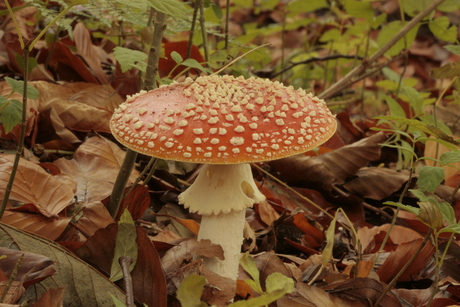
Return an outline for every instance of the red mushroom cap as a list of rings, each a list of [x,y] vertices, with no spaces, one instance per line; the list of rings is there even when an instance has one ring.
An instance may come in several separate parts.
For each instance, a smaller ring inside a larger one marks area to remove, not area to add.
[[[262,79],[212,75],[198,78],[194,81],[189,79],[182,83],[177,83],[148,92],[142,92],[130,98],[116,110],[110,122],[110,127],[115,138],[127,147],[144,154],[165,159],[198,163],[221,164],[234,164],[273,160],[305,152],[319,146],[332,136],[336,129],[336,120],[327,107],[324,101],[301,89],[297,90],[266,79]]]

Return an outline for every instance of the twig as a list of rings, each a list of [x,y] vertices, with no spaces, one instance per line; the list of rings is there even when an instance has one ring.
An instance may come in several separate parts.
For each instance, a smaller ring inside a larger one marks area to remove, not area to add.
[[[133,258],[129,256],[123,256],[119,258],[119,263],[122,269],[123,275],[123,280],[126,296],[126,306],[129,307],[133,307],[135,306],[134,302],[134,298],[133,287],[132,278],[130,272],[130,266],[133,262]]]
[[[155,27],[152,40],[152,44],[149,55],[144,85],[143,88],[146,90],[150,90],[156,88],[156,74],[158,70],[158,60],[160,55],[161,43],[165,27],[166,14],[160,12],[156,13]],[[126,155],[116,179],[112,192],[109,204],[107,205],[107,209],[113,218],[116,218],[126,185],[135,163],[137,152],[127,149]]]
[[[0,221],[7,206],[10,194],[12,190],[15,178],[19,164],[21,158],[24,145],[25,136],[26,132],[27,116],[28,107],[27,106],[27,98],[28,72],[29,50],[29,46],[25,45],[23,49],[24,57],[24,74],[23,91],[22,110],[22,114],[20,136],[16,153],[11,172],[5,191],[1,206],[0,207]]]
[[[369,64],[377,60],[382,56],[398,41],[405,35],[427,15],[445,0],[435,0],[429,5],[409,22],[388,42],[377,51],[373,55],[366,59],[359,65],[348,73],[345,77],[317,96],[322,99],[326,99],[333,96],[344,88],[348,86],[354,77],[361,74],[366,68]]]
[[[274,78],[280,75],[296,66],[301,65],[310,64],[308,63],[326,61],[344,58],[345,59],[358,59],[362,60],[365,58],[355,55],[349,55],[333,54],[335,55],[331,55],[323,57],[313,57],[303,61],[297,62],[291,62],[291,65],[290,65],[276,73],[271,75],[270,78]]]
[[[12,285],[15,280],[20,267],[22,262],[25,255],[26,254],[21,254],[20,258],[17,261],[14,268],[6,285],[3,290],[3,292],[0,298],[0,303],[4,303],[4,301]]]

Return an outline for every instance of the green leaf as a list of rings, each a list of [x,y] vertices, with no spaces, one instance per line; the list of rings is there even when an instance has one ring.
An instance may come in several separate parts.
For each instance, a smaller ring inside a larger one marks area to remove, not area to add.
[[[335,216],[331,222],[326,232],[326,245],[322,252],[322,256],[321,260],[322,266],[326,266],[328,264],[332,257],[334,244],[334,240],[335,228],[337,217]]]
[[[454,224],[447,226],[441,229],[438,233],[448,232],[451,233],[455,233],[460,234],[460,225],[458,224]]]
[[[451,163],[455,163],[460,162],[460,151],[450,151],[443,153],[440,157],[441,165],[443,166]]]
[[[19,92],[22,96],[24,92],[24,81],[20,80],[16,80],[8,77],[4,77],[5,81],[9,84],[14,92]],[[27,95],[29,99],[36,99],[38,98],[40,94],[38,90],[34,88],[31,84],[27,84]]]
[[[346,12],[352,16],[354,17],[370,19],[374,17],[374,10],[370,3],[361,1],[349,0],[344,0],[343,3],[345,7]]]
[[[182,282],[178,289],[176,294],[177,298],[180,302],[182,307],[204,307],[209,306],[200,300],[205,286],[207,282],[205,278],[196,274],[191,274],[185,278]]]
[[[433,0],[405,0],[400,3],[402,5],[403,11],[409,15],[410,16],[414,16],[418,14],[428,6]]]
[[[136,68],[141,71],[145,73],[147,65],[146,61],[148,57],[146,53],[139,51],[135,50],[131,50],[127,48],[121,47],[114,47],[114,55],[117,60],[120,64],[122,72],[126,72],[128,70],[132,68]]]
[[[118,229],[116,239],[116,243],[114,257],[112,261],[110,281],[116,281],[123,278],[123,274],[122,269],[119,263],[119,258],[123,256],[130,256],[133,260],[130,266],[130,270],[131,272],[137,262],[138,252],[138,246],[136,242],[137,235],[136,231],[136,227],[129,211],[126,208],[125,210],[120,218],[118,225]]]
[[[33,57],[29,57],[28,62],[28,73],[30,74],[34,68],[38,65],[38,63],[37,59]],[[20,68],[24,70],[25,68],[24,58],[21,54],[17,53],[15,53],[15,57],[18,64]]]
[[[288,6],[288,10],[291,12],[301,13],[302,12],[309,12],[324,8],[329,8],[329,3],[325,0],[296,0],[298,1],[293,1],[289,2]]]
[[[173,60],[178,64],[179,64],[183,62],[183,58],[182,57],[178,52],[174,51],[170,53],[170,55]]]
[[[389,56],[394,56],[398,55],[401,51],[410,47],[415,39],[419,26],[419,24],[413,28],[402,38],[395,43],[385,54]],[[380,32],[377,38],[377,42],[379,46],[382,46],[391,40],[403,27],[402,21],[393,21],[384,26]]]
[[[55,264],[56,274],[49,278],[47,278],[34,285],[29,286],[22,298],[26,301],[35,301],[51,288],[66,287],[64,298],[63,306],[88,306],[109,307],[113,307],[113,301],[110,296],[111,294],[122,300],[126,297],[123,292],[114,284],[98,271],[58,244],[54,242],[18,229],[12,226],[0,223],[0,246],[12,249],[31,252],[49,257]]]
[[[447,142],[453,144],[460,147],[460,143],[458,142],[435,126],[424,123],[418,120],[391,116],[377,116],[376,119],[381,119],[393,121],[409,125],[422,131],[428,134],[434,135],[434,136]]]
[[[456,61],[456,62],[451,63],[441,66],[443,67],[435,68],[433,70],[433,77],[438,79],[449,78],[453,78],[459,76],[460,76],[460,61]]]
[[[217,18],[220,20],[222,19],[223,15],[222,9],[217,5],[211,2],[210,5],[212,9],[212,10]]]
[[[253,280],[254,281],[248,280],[246,280],[246,283],[252,287],[256,292],[260,293],[264,292],[263,291],[260,284],[260,274],[258,269],[252,256],[247,253],[244,253],[240,259],[240,263],[243,269],[250,275]]]
[[[211,73],[213,72],[209,69],[202,66],[199,62],[194,59],[186,59],[186,60],[182,62],[182,65],[193,68],[195,68],[202,71],[206,73]]]
[[[388,201],[384,202],[385,205],[389,205],[398,207],[407,211],[414,214],[414,215],[418,215],[419,213],[419,208],[402,204],[402,203],[390,201]]]
[[[17,100],[13,99],[8,101],[5,97],[0,96],[0,118],[5,130],[5,134],[11,132],[15,126],[21,123],[22,117],[22,103]]]
[[[457,27],[453,25],[450,26],[450,22],[447,16],[441,16],[430,21],[428,25],[429,25],[429,28],[434,35],[439,39],[449,42],[456,42],[457,38]]]
[[[148,0],[148,5],[156,10],[164,13],[172,17],[181,18],[186,18],[189,13],[189,12],[185,4],[177,0]],[[132,1],[130,0],[123,0],[126,1]]]
[[[443,47],[445,48],[445,49],[452,53],[460,56],[460,46],[458,45],[447,45]]]
[[[402,117],[406,117],[406,114],[404,110],[398,102],[391,97],[389,96],[385,96],[385,100],[390,110],[390,112],[391,116]],[[388,80],[388,81],[392,82],[389,80]]]
[[[435,205],[430,202],[422,201],[423,202],[418,202],[420,209],[418,217],[420,221],[421,221],[430,227],[435,229],[440,228],[443,226],[443,220],[441,211],[438,206]]]
[[[378,15],[380,16],[375,17],[371,25],[372,29],[376,30],[378,28],[382,25],[385,20],[386,22],[387,14],[383,13],[385,14]]]
[[[266,306],[294,290],[294,283],[293,279],[285,276],[280,273],[276,272],[268,276],[266,280],[267,292],[262,294],[258,297],[252,298],[248,300],[244,300],[228,305],[230,307],[255,307]]]
[[[122,302],[122,301],[115,297],[111,294],[110,295],[114,303],[114,306],[117,307],[126,307],[126,304]]]
[[[443,219],[451,224],[455,224],[455,213],[451,205],[448,203],[444,201],[438,201],[438,199],[441,200],[435,195],[431,194],[432,196],[426,194],[426,192],[419,189],[410,189],[410,192],[416,196],[420,201],[425,202],[429,202],[434,205],[435,205],[439,208],[442,213],[443,217]]]
[[[340,31],[338,29],[334,28],[327,31],[320,37],[320,41],[323,42],[333,41],[338,40],[341,35]]]
[[[452,12],[456,10],[460,10],[460,2],[457,0],[446,0],[439,5],[438,5],[436,9],[445,12]]]
[[[420,169],[419,176],[417,183],[418,188],[423,191],[427,191],[431,193],[433,193],[435,190],[441,183],[444,179],[444,170],[442,167],[438,167],[424,166],[424,167]]]
[[[142,11],[146,11],[148,7],[148,0],[116,0],[117,3],[123,4],[129,7],[133,7],[138,9]]]

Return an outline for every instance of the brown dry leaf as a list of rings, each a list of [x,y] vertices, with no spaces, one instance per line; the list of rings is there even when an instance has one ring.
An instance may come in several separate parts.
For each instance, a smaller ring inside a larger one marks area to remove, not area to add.
[[[262,222],[264,222],[266,226],[270,225],[280,217],[280,216],[266,200],[265,200],[258,204],[255,204],[254,208],[258,214],[258,215]]]
[[[82,209],[82,216],[75,222],[71,224],[80,231],[87,237],[91,236],[99,229],[107,227],[110,224],[115,222],[108,212],[105,206],[100,202],[95,202],[91,203],[85,203]]]
[[[4,213],[1,221],[4,223],[35,234],[41,236],[50,240],[56,240],[64,231],[70,222],[71,217],[66,217],[61,214],[58,218],[48,218],[40,214],[20,212],[9,211],[10,206],[8,206]]]
[[[77,51],[85,60],[101,84],[107,84],[108,80],[107,76],[103,70],[99,61],[97,53],[94,49],[95,47],[92,42],[90,32],[86,28],[83,23],[77,23],[73,31],[74,39]]]
[[[381,281],[388,283],[402,268],[408,261],[419,247],[422,242],[422,238],[414,241],[399,244],[394,252],[393,251],[382,265],[377,272]],[[416,259],[401,276],[398,281],[408,281],[416,278],[421,269],[425,267],[435,250],[434,245],[429,241],[423,248]]]
[[[338,283],[331,284],[326,287],[323,287],[327,292],[335,296],[355,302],[354,304],[361,302],[367,306],[368,301],[374,303],[383,292],[384,287],[381,283],[374,279],[368,278],[354,278],[352,279],[348,279]],[[380,302],[379,306],[385,307],[389,306],[396,307],[401,307],[401,303],[392,292],[387,292],[383,299]]]
[[[20,306],[18,305],[9,305],[18,302],[25,292],[25,290],[21,282],[17,281],[13,281],[10,285],[8,290],[3,301],[7,304],[0,304],[0,307],[2,307],[2,305],[7,306]],[[3,295],[4,292],[8,283],[8,281],[1,281],[0,284],[0,293]]]
[[[254,256],[254,260],[258,269],[260,273],[260,279],[261,283],[264,283],[266,279],[269,275],[273,273],[278,272],[286,276],[291,277],[291,270],[287,269],[283,261],[276,255],[274,251],[268,251],[270,252],[265,252]]]
[[[100,201],[111,194],[112,188],[125,154],[116,144],[100,136],[94,136],[83,143],[75,153],[72,160],[61,158],[54,162],[61,170],[61,172],[72,176],[77,182],[77,190],[76,195],[79,201],[88,202],[93,202]],[[139,175],[139,171],[133,170],[130,177],[129,184],[133,182]]]
[[[16,280],[21,280],[25,287],[39,282],[44,279],[55,274],[56,272],[54,262],[49,258],[45,256],[29,252],[21,251],[0,247],[0,255],[6,256],[6,258],[0,260],[0,269],[9,277],[13,271],[19,259],[24,255],[16,276]]]
[[[195,252],[202,256],[210,258],[214,256],[220,258],[218,259],[223,259],[223,251],[221,245],[212,244],[209,240],[205,240],[197,241],[196,238],[191,238],[183,241],[179,243],[179,245],[172,248],[168,250],[162,258],[162,264],[164,269],[167,274],[178,269],[185,263],[189,262],[193,259]]]
[[[21,34],[24,39],[30,39],[30,32],[28,29],[28,19],[32,17],[37,12],[37,8],[33,7],[25,7],[13,13],[18,24]],[[11,17],[7,16],[5,20],[4,19],[2,23],[0,29],[4,31],[3,35],[14,33],[17,34],[15,25]]]
[[[47,217],[57,217],[58,213],[70,204],[74,196],[74,191],[66,184],[64,184],[49,174],[39,166],[26,160],[21,159],[17,170],[14,184],[9,199],[21,202],[33,204],[41,214]],[[3,199],[7,183],[11,174],[14,159],[14,155],[2,154],[0,156],[0,199]]]
[[[236,290],[236,285],[235,281],[225,277],[219,275],[211,271],[202,264],[200,274],[206,278],[208,285],[203,292],[202,299],[209,304],[215,306],[226,306],[229,301],[234,298]]]
[[[277,300],[277,306],[280,307],[348,307],[362,307],[366,306],[359,302],[350,302],[340,298],[332,295],[328,293],[324,290],[320,288],[314,286],[310,286],[304,283],[297,283],[295,292],[287,295]]]
[[[386,168],[374,167],[370,168],[364,167],[357,172],[357,176],[343,185],[349,192],[360,197],[378,200],[390,197],[394,193],[400,189],[408,181],[409,175],[408,171],[398,172],[394,170]]]
[[[52,288],[50,289],[41,296],[37,301],[37,302],[32,304],[32,307],[59,307],[63,306],[64,300],[65,287],[60,287],[56,289]]]
[[[138,184],[133,188],[129,187],[125,189],[124,195],[126,195],[121,201],[117,216],[117,220],[121,216],[126,208],[128,209],[132,217],[135,221],[141,218],[150,204],[150,195],[147,187]],[[128,192],[129,190],[132,190],[129,193]]]
[[[362,227],[358,230],[358,237],[362,246],[362,250],[363,254],[367,254],[375,252],[379,248],[382,241],[390,226],[390,224],[385,224],[383,225],[370,228],[366,226]],[[394,225],[388,241],[386,245],[393,244],[399,244],[416,240],[423,237],[417,232],[409,228],[397,225]],[[385,250],[389,250],[386,247]]]
[[[144,230],[140,226],[136,226],[137,237],[136,241],[139,247],[138,259],[136,265],[131,273],[133,283],[134,295],[137,300],[151,307],[162,307],[167,306],[167,287],[164,272],[161,263],[160,256]]]
[[[98,230],[94,233],[94,235],[88,238],[84,245],[73,251],[77,256],[98,269],[100,271],[104,273],[108,276],[110,275],[111,264],[114,256],[115,246],[115,240],[118,227],[117,223],[112,223],[106,227]]]
[[[280,173],[280,177],[289,182],[298,182],[300,181],[309,183],[319,182],[324,186],[330,188],[335,184],[341,184],[348,178],[356,174],[360,168],[364,167],[371,161],[377,160],[380,156],[381,146],[378,144],[382,142],[387,138],[384,133],[380,132],[376,134],[349,145],[347,145],[333,151],[328,152],[315,158],[299,155],[269,162],[270,166]]]
[[[430,286],[430,288],[424,289],[395,289],[391,291],[395,293],[395,294],[402,298],[413,306],[425,306],[428,301],[431,295],[432,295],[433,290]]]

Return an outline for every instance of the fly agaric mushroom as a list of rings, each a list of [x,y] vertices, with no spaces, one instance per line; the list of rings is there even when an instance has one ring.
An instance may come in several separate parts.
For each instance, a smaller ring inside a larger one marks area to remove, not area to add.
[[[265,199],[254,182],[249,163],[273,160],[305,152],[319,146],[332,136],[336,129],[336,121],[324,102],[301,89],[297,90],[266,79],[262,79],[212,75],[198,78],[194,81],[189,78],[184,83],[174,83],[149,92],[142,92],[127,99],[115,112],[110,122],[110,127],[115,138],[130,149],[147,155],[165,159],[205,164],[195,181],[187,190],[179,195],[179,202],[191,211],[203,216],[197,240],[209,239],[213,243],[222,245],[225,260],[214,258],[204,260],[205,265],[216,273],[236,281],[245,221],[245,209]]]

